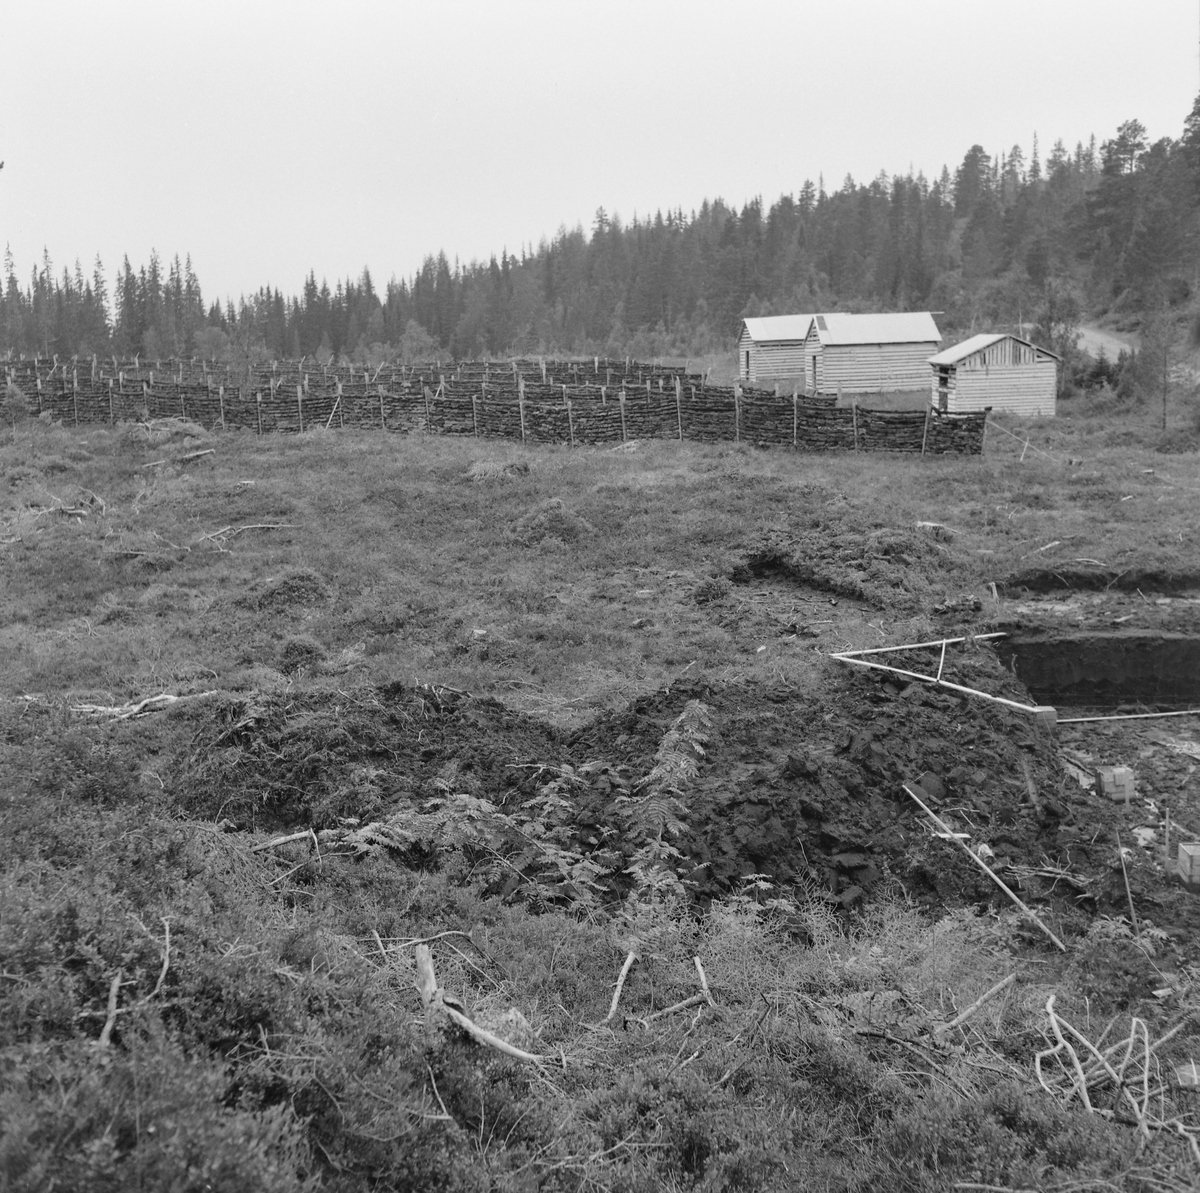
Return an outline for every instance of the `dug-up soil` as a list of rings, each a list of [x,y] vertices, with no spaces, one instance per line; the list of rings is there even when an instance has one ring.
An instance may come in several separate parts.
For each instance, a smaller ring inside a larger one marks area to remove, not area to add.
[[[187,753],[176,761],[176,787],[188,812],[220,819],[226,828],[275,833],[381,819],[454,790],[481,797],[511,812],[569,767],[578,841],[597,840],[615,798],[632,791],[651,770],[664,733],[690,700],[702,701],[713,718],[700,774],[684,793],[686,829],[677,841],[692,867],[685,877],[701,901],[731,891],[751,873],[820,893],[847,915],[879,893],[901,891],[932,908],[959,905],[1010,907],[1006,898],[960,846],[938,834],[901,785],[918,783],[926,803],[1026,901],[1038,907],[1061,934],[1083,929],[1097,914],[1122,915],[1132,894],[1141,920],[1181,942],[1200,925],[1197,901],[1162,874],[1160,814],[1152,799],[1114,805],[1063,767],[1060,736],[1007,707],[897,679],[844,672],[830,661],[820,695],[782,684],[678,682],[575,730],[557,729],[496,702],[437,687],[390,686],[337,692],[285,692],[207,704]],[[958,682],[1021,700],[1029,697],[988,649],[975,649],[955,661]],[[1136,737],[1098,739],[1081,728],[1066,735],[1079,755],[1122,765]],[[1177,771],[1157,777],[1179,791],[1189,785],[1194,760],[1179,751]],[[1179,802],[1175,833],[1186,830],[1191,813]],[[1117,837],[1125,848],[1126,890]]]

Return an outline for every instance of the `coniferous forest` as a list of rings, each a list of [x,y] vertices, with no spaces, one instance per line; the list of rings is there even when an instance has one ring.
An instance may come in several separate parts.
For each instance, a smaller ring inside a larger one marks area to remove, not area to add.
[[[974,144],[953,171],[877,177],[865,184],[848,177],[834,190],[808,180],[767,207],[759,197],[737,210],[720,199],[706,200],[697,211],[674,210],[626,221],[599,208],[589,229],[565,227],[539,245],[464,265],[439,251],[413,277],[379,286],[368,270],[332,285],[310,273],[299,295],[267,287],[233,301],[206,299],[189,259],[152,257],[136,270],[126,256],[112,277],[98,258],[91,269],[57,267],[47,253],[23,283],[8,252],[0,308],[0,351],[49,354],[238,357],[341,357],[373,363],[386,358],[472,357],[537,352],[651,356],[692,355],[729,349],[743,316],[822,310],[936,310],[946,338],[981,330],[1024,329],[1069,358],[1079,321],[1109,315],[1134,328],[1149,311],[1185,324],[1193,321],[1200,257],[1200,99],[1184,122],[1182,137],[1151,142],[1141,122],[1127,120],[1107,140],[1020,148],[993,154]]]

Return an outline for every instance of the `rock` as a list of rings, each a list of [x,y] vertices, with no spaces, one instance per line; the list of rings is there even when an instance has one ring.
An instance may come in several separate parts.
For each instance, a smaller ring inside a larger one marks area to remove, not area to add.
[[[946,788],[940,777],[930,771],[925,771],[917,780],[917,784],[933,799],[939,800],[945,798]]]
[[[852,870],[868,865],[868,857],[861,852],[849,851],[837,853],[832,856],[832,861],[841,869]]]
[[[818,767],[811,757],[805,754],[790,753],[784,766],[784,773],[792,777],[816,779],[819,773]]]

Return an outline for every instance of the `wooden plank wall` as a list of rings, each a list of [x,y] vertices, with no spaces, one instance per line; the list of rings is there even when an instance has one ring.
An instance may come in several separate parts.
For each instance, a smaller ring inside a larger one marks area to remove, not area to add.
[[[957,413],[982,410],[989,407],[997,411],[1005,411],[1025,417],[1054,417],[1056,410],[1057,366],[1053,359],[1045,359],[1028,363],[1000,365],[989,368],[962,369],[961,365],[952,370],[947,411]]]

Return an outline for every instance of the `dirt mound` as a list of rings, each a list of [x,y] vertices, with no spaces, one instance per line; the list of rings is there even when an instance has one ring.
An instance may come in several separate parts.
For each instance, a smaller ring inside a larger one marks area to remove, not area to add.
[[[524,461],[505,461],[490,459],[480,459],[473,462],[463,475],[463,479],[476,483],[482,483],[508,480],[530,475],[530,465]]]
[[[993,866],[1030,901],[1051,902],[1065,915],[1120,909],[1125,894],[1111,843],[1119,814],[1112,804],[1068,781],[1057,760],[1055,741],[1018,711],[914,684],[838,672],[819,698],[785,686],[683,684],[646,696],[568,736],[498,703],[443,689],[393,686],[328,693],[289,691],[230,699],[212,711],[175,775],[184,809],[257,829],[323,828],[387,816],[457,791],[511,810],[545,798],[549,783],[570,799],[573,848],[619,849],[620,807],[651,771],[663,736],[689,700],[702,700],[714,726],[699,774],[686,793],[685,829],[676,842],[687,860],[687,880],[701,900],[727,893],[750,874],[766,874],[775,883],[822,890],[845,909],[898,881],[911,896],[931,904],[988,903],[1003,897],[961,850],[931,832],[901,784],[920,782],[930,805],[974,847],[986,846]],[[956,664],[956,679],[996,694],[1025,695],[990,652],[981,650]],[[1152,881],[1136,880],[1148,908],[1164,904]]]
[[[772,535],[750,548],[743,564],[734,569],[730,578],[737,584],[750,584],[765,578],[780,578],[839,596],[852,597],[881,610],[912,611],[945,602],[961,570],[949,547],[915,527],[911,530],[889,527],[855,530],[838,523],[832,526],[817,525],[789,536]]]
[[[568,509],[560,498],[552,498],[539,504],[515,521],[509,532],[511,538],[524,545],[534,545],[548,539],[557,539],[564,543],[572,543],[595,533],[595,528],[585,519]]]
[[[321,603],[327,599],[329,594],[325,579],[315,572],[307,569],[295,569],[277,577],[270,578],[253,587],[239,602],[261,611],[269,610],[280,611],[295,607],[313,606]]]
[[[209,433],[200,425],[185,418],[175,416],[122,425],[122,442],[147,446],[159,446],[172,443],[183,444],[206,441],[210,438]]]
[[[555,731],[492,700],[475,699],[443,688],[396,685],[339,693],[287,691],[228,699],[199,733],[178,768],[182,806],[206,818],[217,813],[245,828],[333,827],[342,819],[375,817],[400,804],[434,796],[448,787],[500,801],[539,765],[560,756]]]

